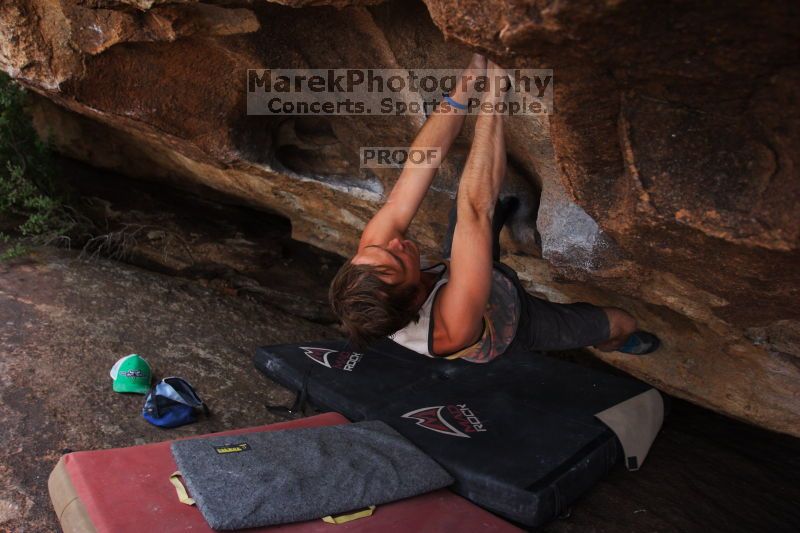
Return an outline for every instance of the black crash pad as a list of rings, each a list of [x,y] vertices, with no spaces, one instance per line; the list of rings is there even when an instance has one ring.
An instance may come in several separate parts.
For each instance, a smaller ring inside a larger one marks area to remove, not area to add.
[[[385,421],[442,465],[456,480],[454,490],[474,502],[502,516],[528,526],[538,526],[566,512],[567,506],[597,481],[623,456],[615,434],[593,415],[652,388],[631,378],[617,376],[536,353],[505,354],[488,364],[427,358],[385,339],[366,353],[348,351],[345,341],[326,341],[262,347],[257,352],[254,365],[270,378],[295,391],[305,388],[309,402],[318,407],[338,412],[355,421],[374,419]]]

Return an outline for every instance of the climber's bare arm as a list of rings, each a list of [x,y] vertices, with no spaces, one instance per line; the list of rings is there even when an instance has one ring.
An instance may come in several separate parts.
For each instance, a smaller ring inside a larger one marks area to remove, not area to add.
[[[473,344],[479,339],[483,331],[483,314],[490,295],[493,263],[492,254],[492,220],[495,203],[498,197],[505,174],[506,156],[503,134],[503,116],[494,114],[480,114],[477,121],[472,147],[459,185],[456,224],[453,239],[449,281],[440,291],[433,308],[435,326],[433,348],[435,353],[444,355]]]
[[[359,245],[359,252],[363,247],[373,244],[383,244],[394,238],[402,238],[407,230],[418,210],[435,176],[438,165],[415,164],[408,159],[386,202],[365,227]],[[467,112],[448,106],[450,110],[443,112],[438,107],[426,121],[411,145],[411,149],[423,149],[434,148],[438,149],[437,162],[441,163],[461,129]],[[476,54],[461,75],[474,77],[485,74],[485,58]],[[458,102],[466,103],[472,83],[467,84],[466,93],[460,79],[450,97]]]

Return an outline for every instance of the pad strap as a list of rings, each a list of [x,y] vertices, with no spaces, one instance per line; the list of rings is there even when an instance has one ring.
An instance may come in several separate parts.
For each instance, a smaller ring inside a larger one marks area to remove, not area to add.
[[[373,505],[363,509],[350,513],[326,516],[321,519],[325,522],[332,524],[343,524],[355,520],[371,516],[376,508],[377,507]]]
[[[169,479],[172,484],[175,488],[180,502],[187,505],[195,505],[195,501],[189,496],[187,491],[181,480],[182,475],[180,471],[177,471],[171,474]]]

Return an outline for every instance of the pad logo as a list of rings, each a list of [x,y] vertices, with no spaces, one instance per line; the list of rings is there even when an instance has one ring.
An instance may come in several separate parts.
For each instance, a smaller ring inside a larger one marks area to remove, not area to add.
[[[470,438],[469,433],[478,433],[487,431],[480,419],[464,404],[454,404],[421,408],[402,415],[402,418],[417,420],[416,425],[435,432],[456,437]]]
[[[328,368],[338,369],[348,371],[352,371],[363,356],[363,354],[345,351],[339,351],[327,348],[309,347],[300,347],[309,358],[322,365]]]
[[[238,444],[231,444],[219,446],[214,446],[215,451],[219,454],[237,453],[252,450],[248,443],[240,443]]]

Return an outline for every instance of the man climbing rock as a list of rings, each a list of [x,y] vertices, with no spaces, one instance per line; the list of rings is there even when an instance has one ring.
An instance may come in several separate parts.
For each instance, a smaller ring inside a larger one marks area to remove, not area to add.
[[[450,259],[422,265],[419,247],[404,236],[433,180],[437,170],[407,161],[387,201],[364,228],[356,254],[342,267],[332,282],[329,295],[333,308],[354,344],[363,347],[386,335],[409,349],[430,357],[458,358],[483,363],[511,350],[544,351],[594,346],[600,350],[642,355],[658,349],[659,341],[653,334],[637,330],[637,320],[623,309],[596,306],[588,303],[557,304],[528,295],[513,270],[499,261],[498,234],[505,220],[517,205],[514,198],[498,201],[506,169],[503,116],[483,108],[477,118],[472,146],[459,183],[456,204],[443,254]],[[439,147],[444,158],[465,121],[465,105],[477,76],[488,76],[490,89],[482,94],[482,102],[492,107],[503,100],[503,91],[496,90],[505,78],[505,71],[476,53],[460,77],[464,79],[427,120],[412,144],[412,148]]]

